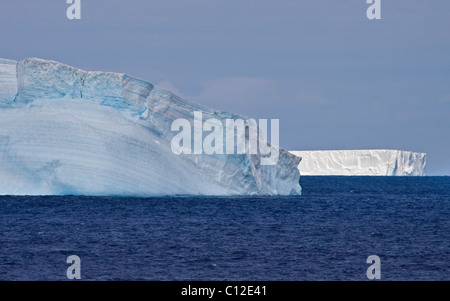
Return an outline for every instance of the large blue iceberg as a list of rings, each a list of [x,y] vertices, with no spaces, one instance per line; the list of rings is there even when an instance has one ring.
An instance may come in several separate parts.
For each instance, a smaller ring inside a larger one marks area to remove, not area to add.
[[[0,195],[46,195],[165,196],[187,195],[204,196],[273,195],[299,195],[301,191],[297,166],[301,159],[279,148],[279,159],[276,165],[261,165],[262,154],[202,155],[176,155],[171,149],[171,140],[177,134],[171,131],[171,125],[174,120],[181,118],[192,120],[194,111],[202,111],[205,119],[212,117],[220,120],[230,118],[248,119],[244,116],[218,111],[189,102],[149,83],[124,74],[100,72],[87,72],[56,62],[32,58],[18,62],[0,59]]]

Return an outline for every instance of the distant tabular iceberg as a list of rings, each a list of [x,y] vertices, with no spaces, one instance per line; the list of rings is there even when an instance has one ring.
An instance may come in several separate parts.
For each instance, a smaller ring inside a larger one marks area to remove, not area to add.
[[[27,59],[19,62],[0,59],[0,194],[21,195],[108,195],[131,196],[214,195],[300,195],[298,165],[300,159],[284,150],[276,148],[280,158],[275,165],[263,165],[261,153],[199,155],[175,154],[171,148],[171,141],[176,134],[170,130],[173,121],[181,118],[192,120],[195,111],[202,111],[204,118],[249,120],[247,117],[215,110],[189,102],[149,83],[123,74],[99,72],[87,72],[55,62],[36,59]]]
[[[394,150],[336,150],[334,151],[293,151],[290,153],[303,158],[298,167],[301,174],[306,176],[323,175],[363,176],[425,176],[426,154],[406,151]]]

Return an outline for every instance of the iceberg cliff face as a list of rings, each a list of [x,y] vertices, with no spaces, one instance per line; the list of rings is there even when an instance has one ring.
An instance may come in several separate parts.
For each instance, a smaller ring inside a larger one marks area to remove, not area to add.
[[[207,195],[297,195],[301,193],[298,168],[299,158],[281,149],[277,165],[261,165],[261,155],[189,155],[175,155],[171,149],[171,141],[176,133],[170,131],[173,120],[181,118],[192,120],[194,111],[202,111],[205,119],[214,117],[220,120],[230,118],[247,120],[247,117],[214,110],[191,103],[149,83],[123,74],[100,72],[87,72],[55,62],[36,59],[28,59],[18,62],[0,59],[0,194],[23,195],[109,195],[132,196]]]
[[[339,150],[337,151],[293,151],[290,153],[303,158],[298,167],[300,171],[301,175],[333,175],[356,176],[425,176],[426,154],[406,151],[392,150]]]
[[[0,107],[9,103],[13,101],[18,91],[17,79],[16,74],[16,61],[7,60],[3,59],[0,59]]]

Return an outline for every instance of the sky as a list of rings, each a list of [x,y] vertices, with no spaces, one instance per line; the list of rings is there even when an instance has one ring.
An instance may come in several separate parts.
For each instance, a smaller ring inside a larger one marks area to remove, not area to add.
[[[365,0],[129,0],[81,0],[81,20],[70,20],[65,16],[68,5],[65,0],[0,1],[0,57],[17,60],[32,57],[54,60],[86,70],[123,72],[149,81],[191,101],[256,118],[280,120],[280,145],[288,150],[379,149],[398,149],[428,153],[427,175],[450,175],[450,0],[381,0],[381,20],[369,20],[365,14],[369,5]]]

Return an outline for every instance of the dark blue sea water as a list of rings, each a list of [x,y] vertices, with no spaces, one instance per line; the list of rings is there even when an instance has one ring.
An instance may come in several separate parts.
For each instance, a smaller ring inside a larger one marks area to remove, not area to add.
[[[369,266],[366,262],[368,255],[378,255],[381,259],[381,275],[383,280],[450,280],[450,177],[302,177],[303,196],[299,197],[268,198],[264,197],[244,198],[161,198],[51,197],[0,197],[0,280],[66,280],[67,260],[68,255],[78,255],[81,259],[82,280],[367,280],[366,271]]]

